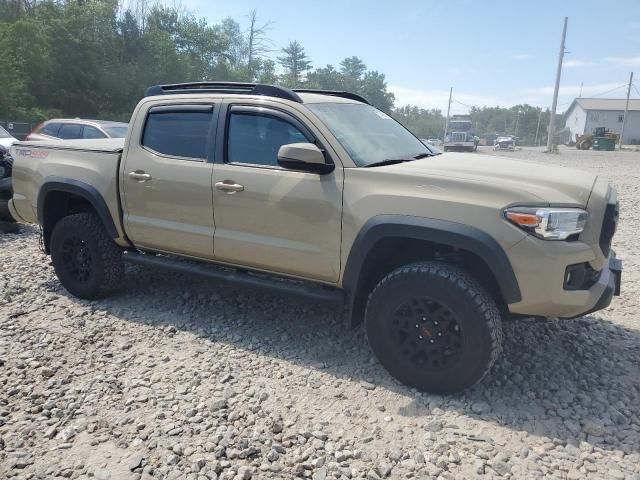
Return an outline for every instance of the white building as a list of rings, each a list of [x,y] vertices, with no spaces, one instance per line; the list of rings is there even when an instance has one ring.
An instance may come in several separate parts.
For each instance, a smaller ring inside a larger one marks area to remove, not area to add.
[[[575,141],[576,132],[581,135],[587,133],[592,134],[597,127],[604,127],[614,133],[621,133],[626,99],[588,98],[576,98],[569,107],[564,116],[566,129],[571,131],[571,139]],[[628,116],[625,128],[624,144],[640,144],[640,99],[629,99]]]

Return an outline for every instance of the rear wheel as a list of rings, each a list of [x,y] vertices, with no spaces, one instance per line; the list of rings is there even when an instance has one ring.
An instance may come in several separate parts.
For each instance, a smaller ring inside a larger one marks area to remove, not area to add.
[[[105,231],[103,225],[95,215],[86,213],[81,213],[64,217],[56,224],[52,233],[50,242],[52,262],[56,273],[63,287],[75,296],[86,299],[93,299],[104,296],[117,287],[123,275],[123,265],[121,255],[121,251]]]
[[[435,262],[425,262],[407,265],[392,272],[381,281],[370,295],[367,306],[365,327],[371,348],[383,366],[399,381],[423,391],[441,394],[457,393],[476,384],[484,378],[495,362],[501,350],[502,332],[500,316],[494,301],[478,282],[461,269],[451,265]]]

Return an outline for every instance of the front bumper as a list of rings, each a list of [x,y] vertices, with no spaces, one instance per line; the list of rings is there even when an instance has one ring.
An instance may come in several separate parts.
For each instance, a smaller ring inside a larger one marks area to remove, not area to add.
[[[621,291],[622,261],[616,258],[613,251],[609,258],[609,263],[608,267],[609,273],[609,279],[608,283],[594,307],[584,312],[569,318],[574,318],[586,315],[607,308],[611,303],[614,296],[619,296]]]
[[[548,242],[528,237],[511,248],[508,253],[522,294],[522,301],[508,305],[509,312],[520,315],[546,317],[573,318],[605,308],[610,304],[613,296],[619,294],[622,268],[621,261],[616,258],[615,252],[611,251],[599,270],[597,280],[588,288],[580,290],[570,290],[566,288],[565,281],[568,266],[585,262],[593,264],[595,259],[593,248],[581,242]]]

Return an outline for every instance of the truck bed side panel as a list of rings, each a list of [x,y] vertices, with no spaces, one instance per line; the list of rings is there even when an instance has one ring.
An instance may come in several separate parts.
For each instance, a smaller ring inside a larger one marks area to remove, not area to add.
[[[121,210],[119,202],[118,181],[118,172],[122,149],[122,140],[119,142],[93,141],[93,144],[86,141],[71,141],[36,143],[17,142],[12,149],[14,160],[13,180],[14,190],[13,204],[20,217],[27,222],[38,223],[38,196],[44,183],[51,180],[62,181],[66,179],[87,184],[95,188],[102,197],[106,204],[117,231],[116,242],[125,246],[126,242],[121,219]]]

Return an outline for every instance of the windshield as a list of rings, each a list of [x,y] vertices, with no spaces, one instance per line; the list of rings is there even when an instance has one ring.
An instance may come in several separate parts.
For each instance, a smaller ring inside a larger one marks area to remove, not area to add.
[[[12,134],[11,136],[1,125],[0,127],[0,138],[12,138]]]
[[[307,104],[308,108],[317,115],[330,130],[358,166],[364,166],[389,160],[412,159],[421,155],[433,155],[432,151],[400,124],[384,113],[369,105],[357,103],[321,103],[317,104]]]
[[[112,138],[125,138],[127,133],[128,127],[126,126],[117,126],[113,127],[103,127],[104,131]]]

